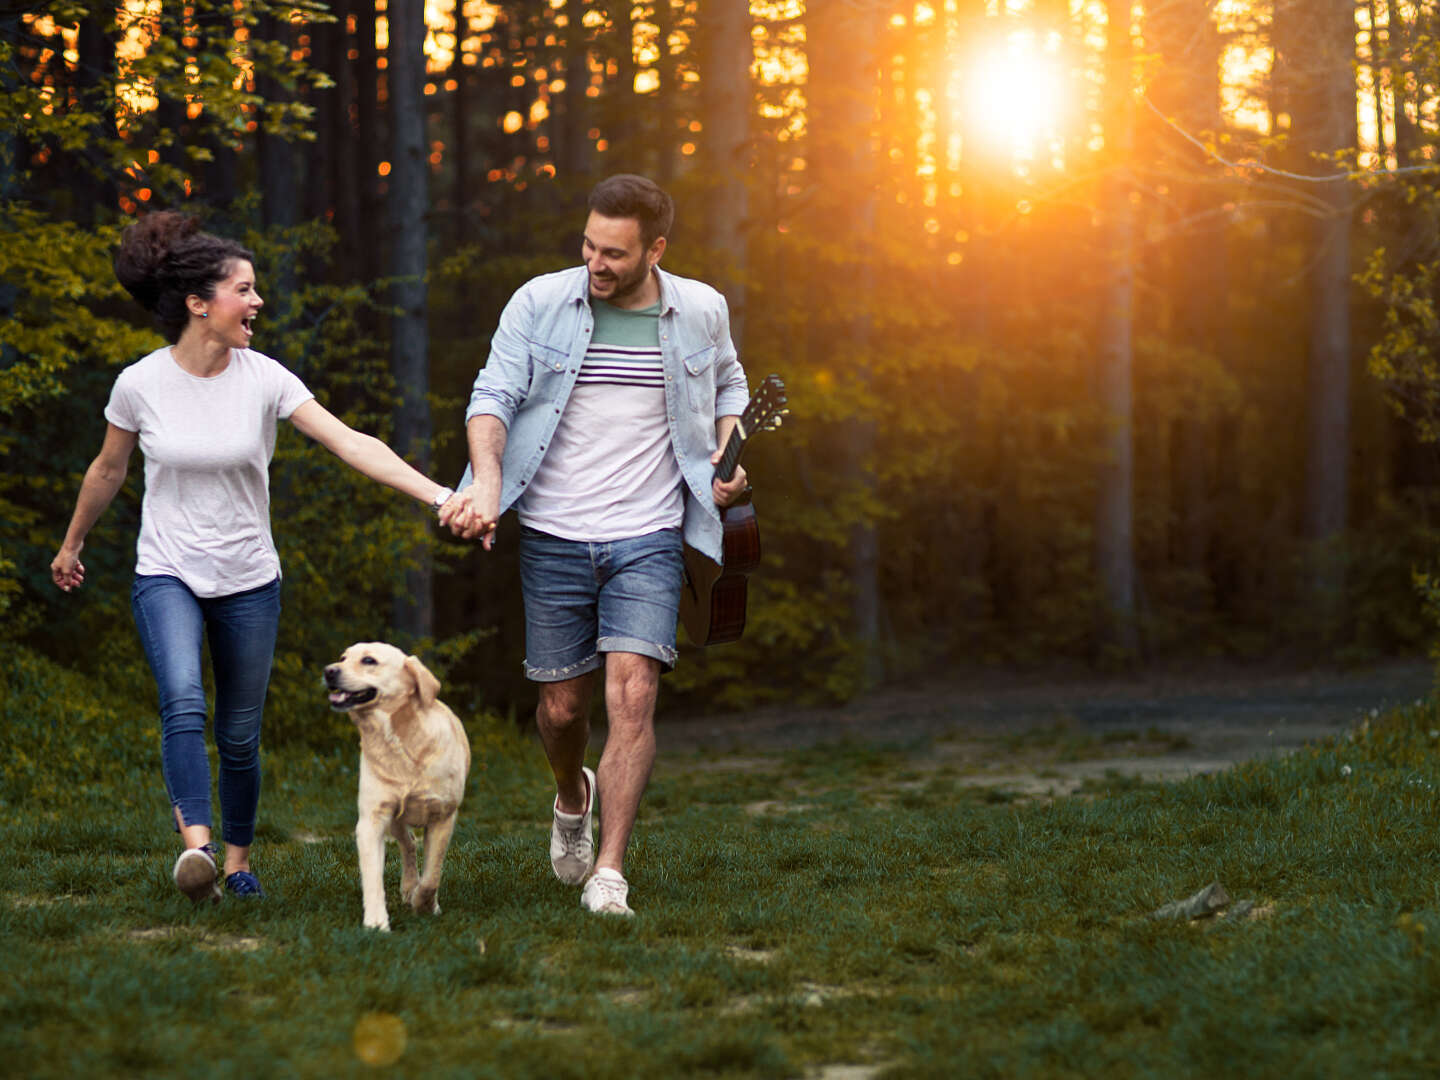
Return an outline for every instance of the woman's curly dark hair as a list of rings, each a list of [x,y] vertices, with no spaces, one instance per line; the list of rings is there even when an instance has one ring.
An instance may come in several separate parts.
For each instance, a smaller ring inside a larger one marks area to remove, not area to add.
[[[214,296],[215,286],[232,272],[232,264],[239,259],[254,264],[254,255],[238,243],[201,231],[198,220],[175,211],[158,211],[149,213],[124,230],[113,264],[118,281],[146,310],[153,313],[170,343],[177,342],[190,317],[185,299],[192,294],[208,300]]]

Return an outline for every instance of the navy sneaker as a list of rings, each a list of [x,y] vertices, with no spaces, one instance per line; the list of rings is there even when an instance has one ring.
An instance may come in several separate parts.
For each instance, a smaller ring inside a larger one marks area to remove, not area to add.
[[[256,876],[248,871],[237,871],[228,875],[225,879],[225,887],[232,895],[241,898],[261,898],[265,895]]]
[[[217,848],[212,842],[199,847],[191,848],[181,853],[174,866],[172,876],[177,888],[195,903],[207,902],[218,903],[221,898],[216,858]]]

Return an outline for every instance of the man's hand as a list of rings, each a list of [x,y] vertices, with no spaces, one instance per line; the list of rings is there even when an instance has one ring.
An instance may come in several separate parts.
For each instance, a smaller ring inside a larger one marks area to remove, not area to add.
[[[472,525],[475,515],[469,502],[461,492],[453,492],[437,513],[438,519],[442,528],[448,527],[457,535],[461,535],[464,530]]]
[[[487,485],[477,480],[450,499],[441,510],[440,519],[442,526],[448,526],[455,536],[465,539],[480,538],[486,551],[493,547],[495,531],[498,521],[499,493],[498,484]]]
[[[724,508],[730,506],[737,502],[749,487],[746,473],[743,466],[737,466],[734,473],[729,481],[723,482],[716,478],[712,481],[712,495],[717,507]],[[711,465],[717,465],[721,459],[723,451],[717,449],[711,456]]]

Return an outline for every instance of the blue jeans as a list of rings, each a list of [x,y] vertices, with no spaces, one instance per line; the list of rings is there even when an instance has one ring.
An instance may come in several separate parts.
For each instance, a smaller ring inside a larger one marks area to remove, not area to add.
[[[209,761],[205,741],[207,709],[202,669],[202,640],[208,637],[215,687],[214,731],[219,760],[219,793],[225,843],[248,847],[253,841],[261,778],[259,751],[262,716],[278,627],[280,607],[280,581],[240,593],[214,598],[197,598],[181,580],[167,575],[136,576],[132,590],[132,608],[141,641],[159,690],[163,774],[169,798],[184,825],[212,825]]]
[[[679,528],[658,531],[637,538],[604,542],[570,541],[527,527],[521,527],[520,572],[526,619],[526,676],[534,682],[556,682],[574,678],[601,667],[606,652],[630,652],[660,660],[663,671],[673,668],[677,658],[676,633],[679,600],[683,582],[683,540]]]

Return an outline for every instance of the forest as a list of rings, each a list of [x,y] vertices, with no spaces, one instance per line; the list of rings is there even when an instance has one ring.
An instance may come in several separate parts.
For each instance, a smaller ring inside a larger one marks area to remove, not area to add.
[[[0,22],[0,637],[98,678],[123,679],[143,663],[127,610],[142,469],[89,538],[85,590],[62,595],[47,578],[84,470],[104,436],[103,408],[117,371],[162,342],[110,269],[120,229],[150,209],[181,208],[254,250],[264,307],[254,346],[296,371],[327,407],[450,485],[465,467],[463,410],[503,304],[533,274],[578,263],[587,191],[604,175],[642,172],[672,191],[679,211],[663,266],[723,290],[751,385],[773,372],[785,380],[791,415],[746,451],[764,549],[741,642],[683,652],[664,695],[703,708],[840,700],[877,686],[967,669],[1245,662],[1349,664],[1426,650],[1440,609],[1436,564],[1440,217],[1440,5],[1430,0],[724,0],[304,0],[10,0]],[[425,654],[458,710],[529,711],[512,518],[491,553],[442,533],[420,506],[366,481],[284,425],[270,480],[286,595],[268,726],[282,740],[334,731],[315,699],[320,667],[353,640],[387,639]]]

